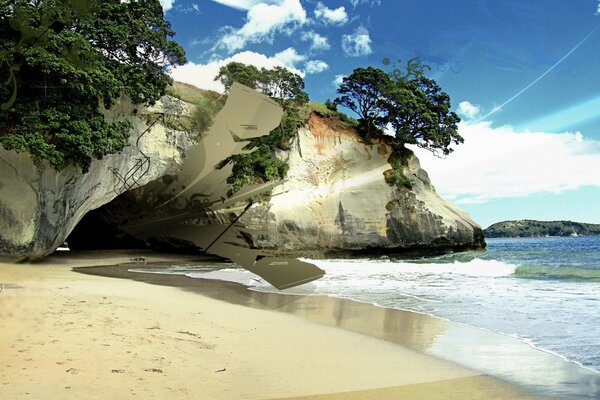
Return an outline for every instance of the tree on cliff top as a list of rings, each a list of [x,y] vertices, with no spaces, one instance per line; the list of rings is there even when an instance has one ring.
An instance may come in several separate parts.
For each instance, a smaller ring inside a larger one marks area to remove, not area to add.
[[[386,114],[384,120],[393,130],[395,135],[392,143],[399,147],[404,147],[405,144],[412,144],[430,151],[435,155],[443,154],[448,156],[453,150],[450,145],[463,143],[464,139],[459,134],[456,128],[461,119],[454,112],[450,112],[450,98],[434,80],[421,76],[407,81],[396,81],[386,89],[382,102]]]
[[[335,106],[341,105],[355,112],[359,117],[359,121],[362,132],[366,139],[370,139],[371,135],[377,131],[377,127],[382,123],[381,118],[383,111],[383,105],[381,100],[385,88],[389,87],[391,83],[389,76],[382,70],[372,67],[354,69],[351,75],[343,78],[343,81],[337,91],[341,96],[335,99],[333,103]]]
[[[457,133],[457,125],[460,119],[454,112],[450,112],[450,101],[448,96],[435,81],[424,76],[422,67],[415,70],[415,63],[409,62],[410,74],[402,76],[396,73],[388,73],[373,67],[355,69],[352,74],[344,78],[337,92],[342,96],[335,99],[334,104],[345,106],[359,115],[360,128],[359,132],[368,141],[375,132],[381,133],[389,126],[394,132],[393,145],[399,149],[403,148],[405,144],[413,144],[433,152],[435,154],[441,153],[447,156],[452,150],[451,145],[462,143],[464,139]]]
[[[237,82],[256,90],[274,99],[286,110],[292,103],[297,105],[307,103],[309,98],[308,94],[304,92],[305,84],[301,76],[290,71],[283,67],[277,66],[271,69],[263,68],[259,70],[256,66],[235,62],[231,62],[221,67],[218,74],[214,79],[220,81],[224,86],[226,94],[229,92],[234,82]]]
[[[0,3],[0,118],[0,145],[7,149],[30,153],[35,162],[45,159],[58,171],[73,163],[86,171],[92,160],[119,151],[126,145],[131,127],[127,121],[106,121],[98,109],[100,104],[109,109],[122,94],[128,94],[135,104],[152,104],[163,95],[171,80],[167,73],[168,67],[185,63],[184,50],[170,38],[174,34],[169,23],[163,19],[163,10],[158,0],[105,1],[89,0],[16,0]]]

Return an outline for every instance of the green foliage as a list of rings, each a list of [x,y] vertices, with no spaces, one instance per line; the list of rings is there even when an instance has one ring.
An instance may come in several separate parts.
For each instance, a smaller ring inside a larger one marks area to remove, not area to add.
[[[215,81],[219,81],[224,85],[226,94],[227,92],[228,94],[234,82],[237,82],[253,89],[257,89],[257,85],[260,80],[259,75],[259,70],[254,66],[236,62],[231,62],[228,64],[221,67],[218,74],[214,79]]]
[[[251,183],[261,183],[272,180],[281,179],[285,177],[289,166],[286,161],[275,158],[274,154],[276,150],[289,150],[291,139],[296,135],[298,130],[306,121],[300,115],[296,108],[290,108],[283,115],[280,126],[271,131],[268,135],[252,139],[247,147],[255,149],[251,153],[236,155],[229,158],[233,163],[233,172],[229,179],[229,194],[236,193],[243,185]]]
[[[450,146],[454,144],[459,144],[464,141],[457,131],[457,125],[460,119],[454,112],[450,112],[450,101],[449,97],[434,80],[429,79],[423,76],[407,81],[397,80],[384,91],[383,104],[386,115],[385,122],[391,126],[395,133],[394,144],[401,149],[406,144],[413,144],[430,151],[436,155],[440,152],[444,155],[450,154],[453,150]]]
[[[360,132],[365,139],[370,140],[371,136],[376,133],[380,133],[379,125],[381,125],[381,116],[384,111],[380,99],[385,88],[389,87],[391,83],[390,78],[383,70],[372,67],[354,69],[351,75],[343,78],[343,82],[337,90],[341,96],[335,99],[333,103],[336,106],[341,105],[355,112],[359,117],[359,128]]]
[[[359,125],[358,121],[337,110],[338,109],[333,110],[324,103],[314,102],[310,102],[303,105],[299,110],[299,117],[303,124],[307,122],[313,113],[315,113],[321,116],[329,118],[334,129],[337,126],[348,129],[357,129]]]
[[[408,178],[403,173],[404,168],[407,164],[409,158],[413,153],[408,149],[404,148],[394,152],[393,151],[388,160],[393,169],[385,171],[384,176],[386,183],[399,189],[407,188],[408,189],[412,189],[412,184]]]
[[[237,62],[233,62],[221,67],[218,74],[214,80],[219,80],[224,86],[227,93],[235,81],[256,90],[276,100],[285,110],[289,107],[293,107],[308,102],[308,94],[304,91],[305,83],[301,77],[282,67],[275,67],[272,69],[261,68],[260,70],[254,66]]]
[[[395,134],[392,143],[396,149],[401,149],[406,144],[413,144],[438,154],[438,151],[447,156],[452,150],[451,145],[462,143],[464,139],[457,133],[457,125],[460,120],[454,112],[450,112],[450,102],[449,97],[434,80],[426,78],[422,72],[428,67],[411,58],[408,62],[405,75],[398,68],[389,73],[373,67],[355,69],[352,74],[344,78],[343,82],[337,91],[341,96],[335,99],[333,104],[344,106],[359,115],[359,134],[368,141],[377,133],[381,134],[386,127],[391,127]]]
[[[337,111],[337,105],[329,99],[327,99],[324,104],[327,109],[331,111]]]
[[[219,112],[223,105],[223,102],[218,102],[208,97],[199,98],[196,102],[196,107],[193,114],[193,118],[195,125],[195,130],[201,133],[205,132],[212,124],[214,116]]]
[[[524,220],[516,220],[512,221],[505,221],[494,224],[484,230],[484,235],[489,238],[500,237],[532,237],[555,236],[570,236],[574,234],[581,235],[600,235],[600,224],[591,224],[568,221],[546,221]]]
[[[299,76],[282,67],[276,67],[272,69],[261,68],[260,70],[253,66],[240,63],[232,62],[222,67],[215,79],[221,81],[228,93],[234,82],[238,82],[269,96],[279,103],[284,111],[280,125],[265,136],[252,139],[247,147],[255,149],[252,153],[233,156],[228,159],[233,162],[233,172],[229,180],[230,185],[229,190],[233,194],[245,184],[259,182],[264,182],[285,177],[288,167],[286,162],[275,158],[274,154],[276,150],[289,150],[292,138],[297,135],[297,130],[309,119],[301,112],[308,101],[308,96],[304,91],[304,80]]]
[[[5,148],[30,153],[35,161],[48,160],[53,167],[60,170],[73,162],[86,172],[92,160],[120,150],[126,145],[131,125],[126,122],[107,122],[97,108],[101,105],[109,109],[123,93],[129,95],[135,104],[151,104],[164,94],[170,79],[166,72],[169,66],[183,64],[185,60],[183,49],[168,37],[174,34],[169,23],[163,20],[162,8],[158,0],[132,1],[54,0],[41,0],[37,1],[15,0],[10,3],[0,2],[0,83],[0,101],[4,101],[0,121],[0,145]]]

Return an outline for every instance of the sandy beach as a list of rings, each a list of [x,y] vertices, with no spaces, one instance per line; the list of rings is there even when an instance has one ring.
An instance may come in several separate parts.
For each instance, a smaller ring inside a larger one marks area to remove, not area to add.
[[[130,262],[137,254],[117,253],[58,254],[39,264],[0,264],[0,384],[0,399],[148,398],[153,399],[387,399],[528,399],[539,398],[518,387],[468,368],[426,354],[418,350],[428,346],[439,331],[444,329],[442,321],[431,318],[417,320],[414,313],[398,314],[387,334],[375,332],[373,319],[352,317],[353,309],[336,326],[322,321],[329,314],[326,301],[313,298],[310,303],[296,301],[293,296],[250,294],[238,285],[213,282],[188,284],[185,277],[172,277],[182,282],[146,283],[153,278],[144,275],[137,281],[74,272],[71,268],[110,265]],[[147,262],[182,261],[183,257],[143,253]],[[250,305],[263,302],[264,310]],[[296,308],[292,314],[286,308]]]

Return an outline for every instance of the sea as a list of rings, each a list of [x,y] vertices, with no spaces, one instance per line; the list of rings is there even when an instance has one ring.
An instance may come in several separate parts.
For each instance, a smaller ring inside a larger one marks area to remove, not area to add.
[[[591,371],[600,372],[600,236],[575,237],[503,238],[486,239],[487,249],[483,251],[464,252],[420,259],[355,259],[303,260],[315,263],[327,272],[320,280],[282,291],[287,294],[331,296],[350,299],[375,305],[427,314],[456,323],[513,337],[535,348],[555,355]],[[183,274],[197,278],[211,278],[236,281],[250,286],[251,290],[281,293],[258,277],[232,264],[222,264],[218,267],[203,265],[174,266],[161,271],[167,273]]]

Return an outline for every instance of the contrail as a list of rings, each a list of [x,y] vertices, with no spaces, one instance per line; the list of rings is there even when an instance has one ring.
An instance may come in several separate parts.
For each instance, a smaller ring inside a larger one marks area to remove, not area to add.
[[[497,112],[515,99],[535,84],[549,73],[554,69],[567,58],[575,51],[586,41],[591,37],[600,26],[597,26],[568,52],[547,70],[537,78],[521,90],[507,100],[499,106],[493,108],[494,109],[487,114],[476,120],[475,123],[477,123],[487,118]]]

